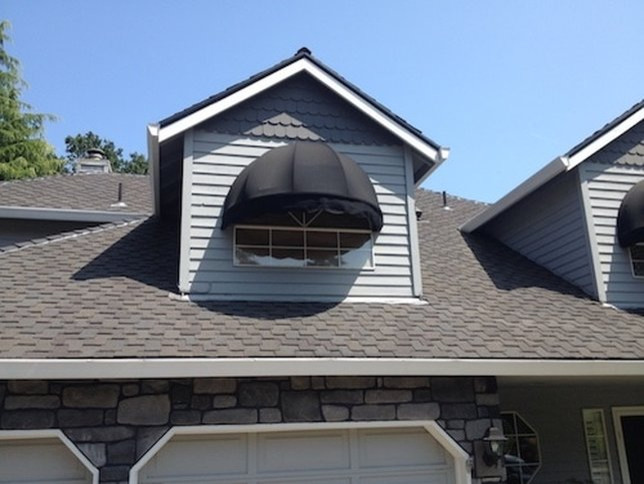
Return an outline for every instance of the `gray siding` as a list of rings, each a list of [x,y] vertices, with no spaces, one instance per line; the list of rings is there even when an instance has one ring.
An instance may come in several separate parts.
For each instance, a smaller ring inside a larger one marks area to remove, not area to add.
[[[613,472],[614,484],[622,484],[612,417],[612,407],[640,405],[644,404],[644,387],[638,382],[585,384],[581,383],[567,382],[548,384],[505,384],[499,381],[499,396],[501,404],[501,411],[516,411],[535,428],[539,437],[542,465],[532,484],[563,484],[573,482],[590,482],[590,474],[583,427],[582,408],[603,408]]]
[[[582,179],[588,184],[588,201],[592,218],[591,228],[594,232],[596,241],[595,251],[598,258],[600,270],[600,283],[605,293],[606,302],[623,307],[644,307],[644,279],[633,277],[630,259],[627,249],[619,247],[616,236],[616,222],[619,207],[624,196],[633,185],[644,179],[644,167],[634,164],[618,163],[614,164],[598,163],[592,158],[580,166]],[[605,161],[606,153],[599,152],[597,156]],[[615,153],[616,158],[624,159],[623,155]]]
[[[189,244],[189,259],[182,259],[182,288],[185,292],[207,294],[226,298],[285,299],[301,297],[311,299],[338,299],[344,297],[409,297],[414,295],[412,275],[411,242],[407,198],[407,173],[403,149],[399,146],[379,146],[331,144],[334,149],[351,157],[362,167],[372,180],[384,215],[384,226],[375,243],[375,269],[371,270],[243,268],[233,266],[232,230],[221,231],[220,218],[225,197],[231,185],[241,170],[269,149],[282,145],[282,141],[217,134],[207,129],[198,129],[186,137],[186,163],[191,164],[190,176],[185,179],[190,185],[190,194],[183,202],[189,204],[189,237],[182,238],[182,245]]]
[[[559,177],[545,185],[499,216],[485,227],[484,231],[526,257],[580,288],[589,295],[596,296],[590,253],[577,172],[573,171]]]

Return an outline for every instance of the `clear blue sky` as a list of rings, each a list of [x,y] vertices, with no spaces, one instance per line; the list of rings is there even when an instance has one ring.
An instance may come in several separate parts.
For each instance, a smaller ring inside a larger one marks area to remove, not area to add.
[[[65,136],[92,130],[130,151],[146,152],[144,127],[294,54],[300,46],[309,46],[314,55],[451,151],[450,159],[424,184],[429,188],[483,201],[494,201],[521,181],[644,97],[644,1],[554,0],[524,1],[335,1],[233,1],[161,0],[61,1],[3,0],[0,15],[12,22],[10,52],[21,61],[25,80],[30,84],[24,98],[39,111],[55,114],[60,119],[47,127],[47,138],[63,154]]]

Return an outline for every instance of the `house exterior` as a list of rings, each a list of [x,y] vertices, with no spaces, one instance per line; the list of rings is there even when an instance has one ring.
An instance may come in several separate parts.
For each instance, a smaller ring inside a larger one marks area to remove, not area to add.
[[[169,482],[470,483],[639,482],[637,452],[643,435],[644,320],[637,312],[637,290],[609,291],[625,248],[614,248],[617,218],[630,238],[638,237],[636,218],[618,214],[630,187],[610,191],[609,183],[624,183],[620,169],[637,173],[642,149],[642,104],[632,109],[500,201],[490,206],[417,188],[447,158],[448,152],[312,56],[306,48],[296,55],[147,129],[152,183],[140,186],[137,197],[148,194],[154,216],[126,216],[79,232],[51,234],[48,239],[7,245],[0,255],[2,307],[0,321],[0,482]],[[110,173],[56,178],[68,181],[91,179],[96,187],[110,183]],[[501,430],[507,439],[497,461],[492,450]]]

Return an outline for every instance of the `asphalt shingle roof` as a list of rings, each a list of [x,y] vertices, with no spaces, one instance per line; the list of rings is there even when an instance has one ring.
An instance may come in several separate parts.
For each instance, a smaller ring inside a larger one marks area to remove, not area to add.
[[[40,245],[33,245],[0,255],[2,310],[0,314],[0,358],[239,357],[379,357],[644,359],[644,317],[609,308],[587,298],[581,291],[484,235],[462,235],[456,228],[483,207],[479,204],[450,197],[450,210],[443,210],[439,193],[418,191],[418,206],[424,213],[419,225],[424,291],[427,305],[354,303],[186,302],[168,297],[175,288],[176,270],[176,233],[153,219],[116,225]]]
[[[116,173],[106,173],[102,174],[85,174],[61,175],[30,179],[0,182],[0,206],[49,208],[64,209],[109,211],[139,213],[152,213],[152,205],[150,181],[148,175],[136,175]],[[117,202],[119,183],[122,183],[122,201],[126,203],[127,207],[112,207],[111,205]]]

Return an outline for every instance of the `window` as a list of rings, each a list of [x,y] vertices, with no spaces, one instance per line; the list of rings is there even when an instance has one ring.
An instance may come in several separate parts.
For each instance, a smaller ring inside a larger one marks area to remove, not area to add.
[[[245,266],[256,266],[310,268],[316,269],[325,268],[354,269],[374,268],[372,233],[368,230],[270,226],[237,225],[234,232],[234,265]]]
[[[538,437],[535,430],[516,412],[503,412],[501,416],[503,423],[503,432],[508,439],[505,445],[504,455],[507,474],[507,484],[526,484],[530,483],[540,467],[540,455]]]
[[[602,409],[584,409],[582,411],[586,443],[592,482],[595,484],[612,484],[612,473],[606,437],[606,431],[604,419],[604,414]]]
[[[631,262],[632,272],[634,277],[644,277],[644,243],[638,243],[629,247],[629,251]]]

